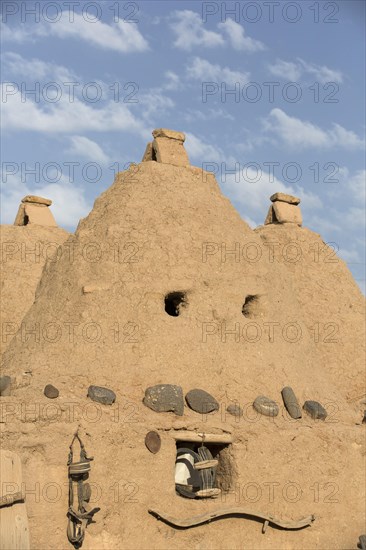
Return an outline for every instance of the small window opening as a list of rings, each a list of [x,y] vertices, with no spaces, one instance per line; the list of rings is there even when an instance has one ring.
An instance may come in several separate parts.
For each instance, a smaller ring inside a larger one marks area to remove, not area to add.
[[[218,443],[212,444],[208,444],[195,443],[184,441],[177,441],[177,448],[175,468],[175,481],[176,493],[180,496],[193,499],[210,498],[217,498],[224,493],[228,493],[233,486],[235,477],[235,471],[231,445]]]
[[[180,315],[181,311],[187,304],[186,300],[186,296],[184,292],[177,292],[179,291],[170,293],[165,296],[165,310],[168,315],[176,317]]]
[[[157,161],[156,151],[153,145],[152,147],[152,151],[151,156],[152,154],[151,160],[153,161]]]
[[[256,317],[260,315],[260,307],[259,296],[257,295],[248,295],[245,299],[242,309],[242,313],[245,317],[252,318]]]
[[[24,221],[23,225],[27,225],[29,223],[29,219],[28,215],[24,215]]]

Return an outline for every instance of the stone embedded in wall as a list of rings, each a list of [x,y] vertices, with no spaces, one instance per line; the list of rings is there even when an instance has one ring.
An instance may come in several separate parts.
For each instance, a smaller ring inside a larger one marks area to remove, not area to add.
[[[8,396],[10,395],[11,385],[11,379],[10,377],[5,375],[0,377],[0,396]]]
[[[152,431],[148,432],[145,438],[145,444],[147,448],[151,453],[155,454],[160,450],[161,446],[161,439],[159,434],[155,431]]]
[[[115,402],[116,398],[116,394],[111,390],[107,388],[93,385],[89,386],[87,396],[94,401],[107,405],[111,405]]]
[[[29,195],[23,198],[18,210],[14,223],[17,226],[22,226],[30,224],[42,225],[43,226],[58,227],[52,213],[48,207],[52,204],[51,200],[31,195]]]
[[[212,395],[205,391],[200,389],[193,389],[187,393],[185,397],[188,405],[191,409],[198,413],[203,414],[209,413],[219,409],[219,404],[215,398]]]
[[[45,386],[44,391],[44,395],[50,399],[54,399],[58,397],[59,395],[59,391],[56,387],[51,384],[49,384]]]
[[[327,417],[327,413],[323,406],[318,402],[316,401],[309,400],[304,402],[303,409],[314,419],[319,419],[323,420]]]
[[[302,216],[301,211],[298,205],[300,202],[300,198],[283,193],[275,193],[270,198],[273,204],[270,206],[264,225],[273,224],[293,223],[300,226],[302,225]]]
[[[239,404],[235,403],[229,405],[226,410],[230,414],[237,417],[242,417],[243,415],[243,411]]]
[[[283,388],[281,392],[285,406],[288,412],[293,419],[298,419],[302,417],[301,409],[298,401],[294,392],[292,388],[288,386]]]
[[[144,404],[151,409],[157,412],[173,412],[182,417],[184,409],[183,392],[180,386],[168,384],[159,384],[146,389],[143,401]]]
[[[271,417],[277,416],[279,412],[279,408],[276,402],[264,396],[259,396],[253,401],[253,406],[256,411],[266,416],[273,416]]]

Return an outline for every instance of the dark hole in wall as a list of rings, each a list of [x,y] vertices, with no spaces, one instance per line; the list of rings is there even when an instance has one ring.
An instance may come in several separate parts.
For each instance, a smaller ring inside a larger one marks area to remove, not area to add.
[[[245,299],[242,309],[242,313],[245,317],[252,318],[257,317],[259,313],[260,307],[259,296],[257,295],[248,295]]]
[[[186,299],[186,293],[179,291],[169,293],[165,297],[165,310],[168,315],[175,317],[179,316],[181,312],[182,308],[186,307],[187,304]]]
[[[153,145],[152,148],[152,161],[157,161],[156,152],[156,151]]]
[[[24,215],[24,224],[22,225],[27,225],[29,223],[29,219],[28,215]]]

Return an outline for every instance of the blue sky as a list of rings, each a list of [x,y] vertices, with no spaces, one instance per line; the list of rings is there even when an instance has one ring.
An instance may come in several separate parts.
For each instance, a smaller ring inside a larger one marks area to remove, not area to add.
[[[89,212],[96,197],[112,183],[115,171],[122,170],[130,162],[139,162],[154,128],[165,127],[183,131],[187,134],[186,146],[192,164],[215,171],[218,182],[245,220],[253,227],[263,223],[269,206],[269,196],[276,191],[286,191],[301,196],[304,225],[321,234],[324,241],[336,243],[361,287],[365,286],[364,250],[365,220],[365,18],[363,1],[233,2],[146,1],[130,2],[24,2],[3,0],[2,5],[2,223],[13,223],[20,199],[29,192],[54,199],[52,209],[59,225],[74,231],[79,219]]]

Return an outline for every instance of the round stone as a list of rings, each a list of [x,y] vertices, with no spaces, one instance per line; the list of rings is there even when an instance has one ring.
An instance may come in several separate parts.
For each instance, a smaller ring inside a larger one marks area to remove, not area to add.
[[[243,415],[243,411],[241,407],[236,403],[234,404],[230,404],[226,409],[228,413],[234,416],[238,417],[242,417]]]
[[[11,378],[8,376],[1,376],[0,379],[0,395],[3,396],[8,396],[10,395],[11,383]]]
[[[214,411],[219,409],[219,404],[215,398],[207,392],[203,390],[199,389],[193,389],[186,394],[185,398],[188,405],[192,410],[201,414],[206,414]]]
[[[157,412],[173,412],[178,415],[182,416],[184,409],[183,392],[180,386],[168,384],[161,384],[146,388],[145,395],[143,401],[144,404],[151,409]]]
[[[155,431],[151,431],[146,434],[145,440],[145,444],[147,448],[151,453],[155,454],[160,450],[161,444],[161,439],[159,434]]]
[[[253,403],[253,406],[255,410],[263,415],[269,416],[273,417],[278,415],[279,411],[279,408],[276,402],[264,396],[258,396]]]
[[[323,406],[318,402],[313,400],[309,400],[304,403],[303,408],[313,419],[318,419],[323,420],[327,417],[327,413]]]
[[[116,399],[115,393],[111,390],[107,388],[91,385],[88,389],[88,397],[94,401],[101,403],[101,404],[110,405],[114,403]]]
[[[50,384],[48,384],[44,389],[44,395],[47,397],[51,399],[54,399],[58,397],[59,395],[59,391],[57,388]]]

